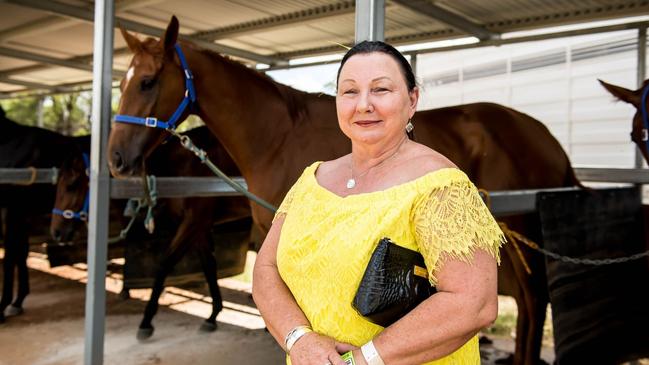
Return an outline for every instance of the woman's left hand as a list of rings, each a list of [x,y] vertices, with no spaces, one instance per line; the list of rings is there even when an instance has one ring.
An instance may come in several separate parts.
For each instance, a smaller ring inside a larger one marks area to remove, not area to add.
[[[339,350],[353,348],[352,345],[335,341],[333,338],[322,335],[315,332],[311,332],[303,336],[300,340],[295,343],[290,352],[290,357],[292,365],[346,365],[339,354]]]

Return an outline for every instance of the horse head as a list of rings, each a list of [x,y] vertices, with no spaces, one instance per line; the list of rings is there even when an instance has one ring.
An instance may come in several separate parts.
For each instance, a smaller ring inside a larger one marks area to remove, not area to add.
[[[134,54],[127,73],[120,83],[121,95],[117,118],[124,117],[138,119],[147,122],[140,125],[125,123],[113,123],[108,144],[108,156],[110,171],[116,177],[141,175],[143,168],[143,162],[159,144],[164,141],[166,134],[161,128],[147,128],[151,121],[168,120],[172,117],[185,96],[185,74],[176,53],[176,45],[179,26],[177,18],[173,16],[162,38],[158,40],[151,38],[141,41],[122,28],[121,32],[130,50]],[[180,121],[188,115],[187,107],[178,117]]]
[[[73,240],[76,232],[87,222],[89,190],[89,157],[80,153],[75,153],[73,157],[67,158],[59,170],[54,207],[50,225],[50,232],[54,240],[58,242],[69,242]]]
[[[642,94],[649,89],[649,80],[645,81],[642,87],[634,91],[599,80],[603,87],[618,99],[633,105],[636,109],[636,113],[633,117],[632,123],[631,140],[637,145],[644,157],[645,161],[649,162],[649,118],[647,115],[647,96]],[[645,115],[643,117],[643,107],[645,111]]]

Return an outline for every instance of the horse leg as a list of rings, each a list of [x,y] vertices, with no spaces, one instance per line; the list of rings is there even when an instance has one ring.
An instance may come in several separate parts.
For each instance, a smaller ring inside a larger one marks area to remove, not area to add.
[[[188,251],[191,245],[191,230],[183,229],[183,225],[181,224],[165,256],[162,260],[156,274],[152,291],[151,296],[146,306],[143,318],[139,326],[137,337],[138,341],[147,339],[153,335],[154,329],[152,322],[153,318],[157,312],[158,308],[158,300],[164,289],[164,283],[168,275],[182,258]]]
[[[30,292],[29,277],[27,263],[29,248],[29,240],[26,226],[25,229],[20,231],[21,235],[18,240],[16,266],[17,266],[18,284],[17,295],[15,301],[7,308],[7,315],[18,315],[23,313],[23,301]]]
[[[0,299],[0,323],[4,322],[5,318],[4,314],[5,310],[13,300],[13,289],[15,268],[18,264],[19,253],[21,250],[20,244],[28,244],[21,238],[27,235],[24,216],[19,209],[12,207],[7,208],[6,221],[5,252],[3,270],[3,284],[2,299]]]
[[[15,257],[14,248],[8,239],[5,242],[5,252],[3,266],[3,284],[2,297],[0,300],[0,323],[4,323],[5,321],[4,311],[11,302],[13,298],[13,285],[14,275]],[[9,231],[10,227],[6,230]]]
[[[525,303],[524,309],[527,313],[523,317],[521,322],[528,321],[523,326],[525,336],[524,341],[524,347],[525,349],[523,361],[524,364],[538,364],[543,363],[540,357],[543,334],[543,329],[546,317],[547,306],[549,302],[549,294],[547,290],[547,282],[545,270],[545,260],[543,256],[533,251],[530,255],[526,255],[533,275],[528,275],[529,282],[527,288],[523,293],[524,295],[523,299]]]
[[[217,281],[217,265],[213,250],[214,244],[208,229],[207,237],[204,243],[199,244],[199,254],[202,267],[210,292],[212,300],[212,314],[205,320],[201,326],[201,331],[210,332],[217,330],[216,317],[223,308],[221,293]]]
[[[526,271],[521,258],[512,243],[507,244],[504,251],[509,258],[518,288],[514,290],[514,297],[516,301],[518,310],[516,337],[516,348],[513,360],[513,365],[537,365],[540,361],[540,352],[548,299],[544,257],[536,252],[530,250],[520,241],[518,245],[522,252],[524,258],[530,269],[531,274]],[[538,224],[534,225],[534,217],[518,217],[510,222],[508,222],[510,227],[516,231],[524,234],[535,242],[540,242],[541,235],[538,229]]]

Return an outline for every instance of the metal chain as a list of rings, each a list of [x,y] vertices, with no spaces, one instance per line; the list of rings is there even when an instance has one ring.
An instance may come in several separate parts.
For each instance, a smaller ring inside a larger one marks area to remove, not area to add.
[[[553,258],[553,259],[568,263],[586,265],[592,265],[597,266],[615,264],[623,263],[643,258],[649,256],[649,251],[637,253],[629,256],[614,258],[596,259],[580,258],[576,258],[555,253],[540,247],[534,242],[528,239],[518,232],[510,231],[510,234],[514,236],[518,240],[525,244],[529,247],[545,255]]]
[[[649,251],[634,254],[629,256],[623,257],[614,258],[598,259],[576,258],[562,255],[555,253],[539,247],[534,249],[546,255],[553,258],[567,263],[588,265],[592,265],[597,266],[614,264],[623,263],[643,258],[649,256]]]

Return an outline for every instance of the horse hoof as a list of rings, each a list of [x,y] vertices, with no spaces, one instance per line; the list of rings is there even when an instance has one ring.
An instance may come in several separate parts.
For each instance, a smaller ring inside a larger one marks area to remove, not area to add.
[[[126,300],[130,299],[130,294],[128,289],[123,289],[119,294],[119,298],[122,300]]]
[[[201,324],[200,329],[200,331],[203,332],[213,332],[217,330],[217,326],[216,322],[212,323],[212,322],[205,321]]]
[[[1,311],[0,314],[0,324],[3,324],[5,321],[5,317],[3,313]]]
[[[24,313],[24,311],[22,307],[17,307],[13,305],[10,305],[6,308],[5,313],[7,317],[11,316],[15,316],[20,315]]]
[[[493,342],[489,337],[482,335],[479,338],[479,344],[482,345],[489,345],[493,344]]]
[[[154,332],[154,328],[152,327],[148,328],[139,328],[137,333],[137,337],[138,341],[144,341],[148,339],[152,336]]]
[[[506,365],[513,364],[514,355],[512,354],[509,355],[509,356],[495,360],[495,364],[502,364]]]

